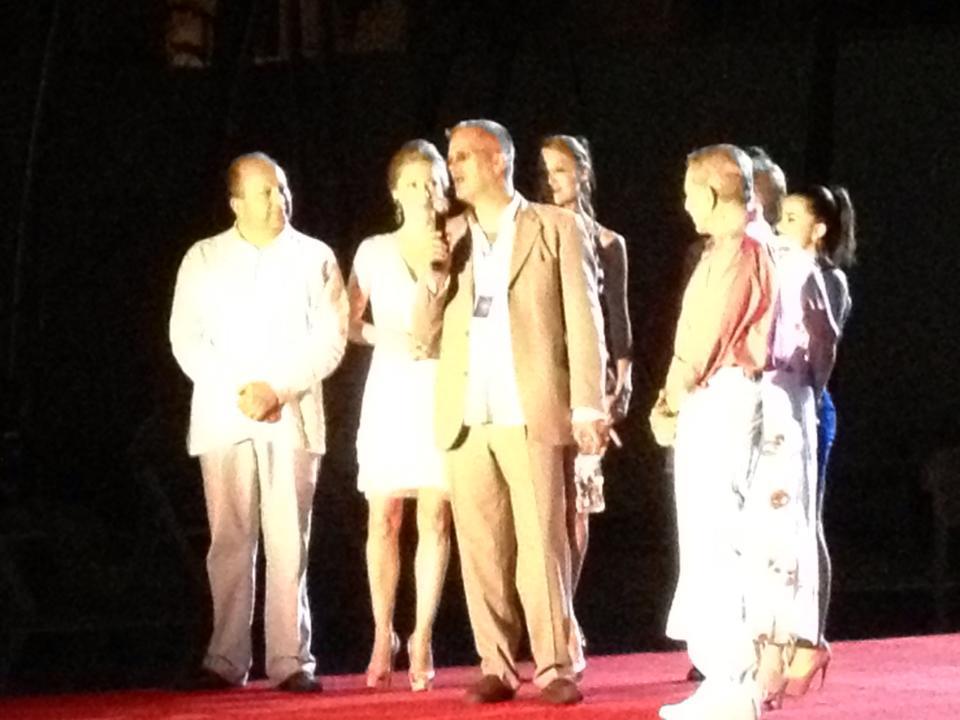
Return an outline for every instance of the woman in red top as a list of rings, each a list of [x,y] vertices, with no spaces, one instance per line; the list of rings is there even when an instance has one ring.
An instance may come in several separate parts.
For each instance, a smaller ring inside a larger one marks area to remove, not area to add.
[[[716,145],[697,150],[688,157],[684,188],[685,208],[699,234],[708,236],[707,245],[685,291],[672,360],[663,389],[651,414],[651,427],[660,445],[675,445],[674,475],[677,509],[680,573],[667,627],[667,636],[686,641],[691,660],[707,677],[694,694],[680,704],[661,707],[662,718],[719,717],[754,720],[759,714],[760,689],[755,680],[756,657],[753,636],[742,615],[749,598],[743,563],[746,535],[741,509],[751,481],[760,441],[760,412],[759,377],[766,365],[776,291],[768,245],[747,233],[753,187],[750,158],[733,145]]]

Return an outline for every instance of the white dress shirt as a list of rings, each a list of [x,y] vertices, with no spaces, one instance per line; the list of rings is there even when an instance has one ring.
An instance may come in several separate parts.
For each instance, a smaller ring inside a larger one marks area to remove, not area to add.
[[[341,275],[331,248],[288,225],[271,244],[260,248],[244,240],[235,227],[213,237],[195,243],[186,254],[178,274],[170,325],[171,346],[178,363],[194,384],[188,447],[192,456],[252,438],[319,453],[326,451],[321,381],[338,366],[346,343],[347,303]],[[239,388],[254,380],[268,382],[283,403],[281,418],[277,423],[257,422],[246,417],[237,406]]]
[[[512,344],[508,300],[509,273],[516,231],[516,218],[521,202],[520,194],[515,193],[509,204],[503,209],[499,218],[495,241],[491,242],[474,217],[469,220],[471,236],[474,283],[474,313],[470,325],[469,364],[464,422],[467,426],[488,423],[500,425],[524,425],[525,421],[517,385]]]

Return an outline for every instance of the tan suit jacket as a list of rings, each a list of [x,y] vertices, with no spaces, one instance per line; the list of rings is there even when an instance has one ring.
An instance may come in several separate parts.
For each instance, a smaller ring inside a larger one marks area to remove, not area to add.
[[[596,257],[581,220],[574,213],[552,206],[529,202],[521,198],[510,268],[508,298],[514,366],[521,405],[530,439],[550,445],[572,444],[571,408],[590,408],[602,412],[604,355],[602,318],[597,295]],[[450,282],[437,293],[431,292],[424,277],[418,283],[413,322],[414,337],[439,357],[435,417],[436,442],[442,450],[455,446],[463,428],[469,358],[469,334],[474,304],[472,245],[468,224],[450,222],[447,227],[460,226],[459,236],[450,238],[452,257]]]

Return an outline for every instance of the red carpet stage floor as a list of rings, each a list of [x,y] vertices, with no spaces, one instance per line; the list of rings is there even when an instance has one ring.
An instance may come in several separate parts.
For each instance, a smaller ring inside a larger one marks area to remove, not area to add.
[[[539,701],[534,687],[526,684],[515,701],[499,705],[467,706],[461,700],[463,686],[477,676],[474,668],[440,669],[434,691],[415,695],[405,689],[405,674],[399,671],[393,674],[397,689],[375,693],[362,688],[363,677],[357,675],[324,677],[325,693],[306,696],[275,692],[260,682],[243,689],[216,693],[183,693],[158,690],[0,699],[0,720],[133,720],[159,718],[182,720],[281,718],[287,720],[385,720],[419,718],[430,720],[490,720],[536,718],[649,720],[656,718],[659,705],[686,697],[694,686],[681,680],[689,667],[685,653],[676,652],[593,657],[583,684],[586,700],[576,707],[550,708]],[[789,699],[782,709],[764,714],[777,720],[872,720],[885,717],[905,720],[960,719],[960,634],[912,638],[836,643],[825,687],[799,699]]]

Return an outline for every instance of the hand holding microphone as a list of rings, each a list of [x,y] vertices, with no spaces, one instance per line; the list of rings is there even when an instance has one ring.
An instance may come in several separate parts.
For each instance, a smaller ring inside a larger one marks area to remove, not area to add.
[[[430,270],[440,279],[448,274],[450,270],[451,258],[450,247],[446,235],[446,221],[449,210],[449,203],[445,198],[441,198],[439,203],[435,206],[434,219],[434,229],[430,254]]]

